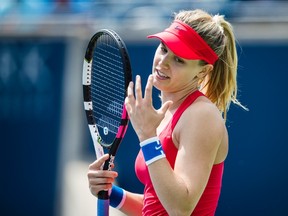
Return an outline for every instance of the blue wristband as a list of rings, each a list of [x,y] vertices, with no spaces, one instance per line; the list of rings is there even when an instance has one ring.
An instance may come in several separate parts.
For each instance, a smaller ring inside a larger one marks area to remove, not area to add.
[[[150,138],[141,142],[140,144],[145,161],[145,162],[147,166],[156,161],[162,158],[166,157],[164,152],[162,148],[162,146],[158,137],[154,137]]]
[[[126,191],[123,189],[115,185],[113,185],[111,191],[110,198],[109,196],[110,200],[110,206],[111,206],[117,209],[120,209],[123,205],[125,201],[126,197]]]

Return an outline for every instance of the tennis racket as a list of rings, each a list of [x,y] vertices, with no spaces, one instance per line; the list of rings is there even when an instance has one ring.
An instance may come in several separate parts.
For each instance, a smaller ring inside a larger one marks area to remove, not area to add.
[[[125,107],[124,102],[126,95],[126,91],[129,83],[132,79],[132,74],[130,62],[127,50],[123,41],[116,32],[108,29],[104,29],[97,32],[91,39],[86,50],[83,68],[83,83],[84,105],[85,111],[97,158],[101,157],[104,153],[108,152],[110,156],[108,160],[104,163],[103,170],[109,170],[114,159],[119,146],[127,130],[129,118]],[[98,195],[97,212],[97,216],[104,216],[109,215],[109,198],[108,191],[100,191]]]

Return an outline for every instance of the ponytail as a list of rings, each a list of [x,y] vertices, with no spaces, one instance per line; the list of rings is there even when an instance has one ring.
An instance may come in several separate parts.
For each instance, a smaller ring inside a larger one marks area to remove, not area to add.
[[[223,27],[223,32],[225,36],[225,43],[222,53],[219,53],[219,58],[214,65],[214,68],[210,75],[209,79],[207,83],[207,90],[205,93],[210,100],[215,103],[219,110],[223,112],[224,119],[226,119],[229,108],[231,101],[236,104],[242,107],[241,103],[237,100],[237,73],[238,59],[235,41],[234,35],[232,31],[232,26],[226,21],[222,17],[221,24],[222,29]]]
[[[214,51],[218,55],[219,59],[215,63],[212,70],[204,79],[199,81],[200,89],[218,108],[223,114],[224,119],[226,120],[227,114],[231,101],[234,103],[247,110],[237,99],[237,72],[238,60],[235,39],[231,24],[225,20],[223,16],[218,15],[212,16],[201,10],[195,10],[193,11],[181,11],[175,15],[175,19],[181,20],[191,26],[206,42]],[[208,63],[201,60],[200,64],[204,65]]]

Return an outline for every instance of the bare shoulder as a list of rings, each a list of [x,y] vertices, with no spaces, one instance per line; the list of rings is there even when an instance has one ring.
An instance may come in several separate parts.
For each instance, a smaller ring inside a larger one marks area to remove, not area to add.
[[[184,124],[187,124],[192,125],[197,123],[199,125],[205,126],[210,128],[214,128],[215,126],[220,129],[224,126],[225,126],[225,123],[220,111],[218,109],[210,100],[205,97],[199,97],[192,105],[188,107],[186,111],[183,113],[183,117],[182,119]]]
[[[175,134],[178,141],[184,137],[186,141],[187,140],[203,140],[201,139],[210,140],[215,140],[215,142],[204,142],[210,145],[220,145],[221,141],[226,133],[226,129],[224,120],[219,110],[210,100],[205,97],[201,96],[191,105],[185,110],[175,128]]]

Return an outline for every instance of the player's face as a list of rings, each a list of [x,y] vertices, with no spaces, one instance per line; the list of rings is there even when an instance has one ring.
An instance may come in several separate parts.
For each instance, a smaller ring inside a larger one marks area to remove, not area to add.
[[[184,90],[191,90],[196,89],[198,84],[198,80],[197,75],[203,70],[203,66],[199,66],[199,60],[189,60],[181,58],[175,55],[164,43],[160,43],[155,53],[154,58],[152,72],[154,76],[154,86],[158,89],[162,91],[169,92],[176,92]]]

